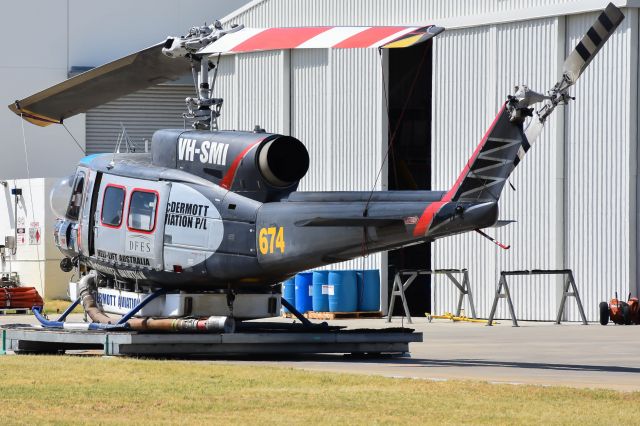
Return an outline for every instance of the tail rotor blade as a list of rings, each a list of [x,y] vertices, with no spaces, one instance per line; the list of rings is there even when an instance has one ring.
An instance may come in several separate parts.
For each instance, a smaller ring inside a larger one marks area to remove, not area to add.
[[[576,47],[567,58],[563,66],[563,71],[570,85],[574,84],[594,57],[600,50],[622,21],[625,18],[620,9],[610,2],[605,10],[599,16]]]

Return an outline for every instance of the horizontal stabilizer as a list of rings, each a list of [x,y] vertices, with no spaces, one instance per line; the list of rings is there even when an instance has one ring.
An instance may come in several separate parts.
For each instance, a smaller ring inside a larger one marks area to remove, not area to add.
[[[500,228],[512,224],[510,223],[515,223],[518,221],[512,220],[499,220],[490,228]]]

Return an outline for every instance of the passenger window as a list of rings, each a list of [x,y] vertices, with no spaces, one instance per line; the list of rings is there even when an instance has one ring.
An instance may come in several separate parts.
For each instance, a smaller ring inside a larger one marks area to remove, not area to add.
[[[157,193],[148,191],[134,190],[131,195],[129,207],[128,222],[129,229],[137,231],[152,232],[155,228],[157,200]]]
[[[105,188],[101,216],[101,220],[102,224],[111,227],[119,227],[122,223],[123,210],[125,197],[125,191],[124,187],[110,185]]]
[[[85,172],[79,172],[76,176],[74,181],[72,193],[66,214],[67,218],[74,220],[78,220],[81,206],[82,202],[83,190],[84,192]]]

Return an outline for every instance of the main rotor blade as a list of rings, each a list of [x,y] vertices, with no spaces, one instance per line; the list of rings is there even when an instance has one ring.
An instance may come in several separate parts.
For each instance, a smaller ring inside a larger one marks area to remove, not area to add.
[[[46,126],[53,123],[61,123],[65,119],[126,95],[156,84],[177,79],[184,74],[190,72],[190,65],[188,61],[170,58],[161,53],[164,42],[95,68],[14,103],[8,106],[12,111],[27,120],[39,126]]]
[[[422,43],[442,32],[444,28],[433,26],[416,27],[402,26],[391,26],[389,27],[292,27],[270,28],[244,28],[236,32],[228,34],[198,51],[198,55],[221,54],[228,54],[274,50],[316,48],[403,48]]]
[[[614,4],[609,3],[606,8],[600,15],[565,61],[563,68],[564,75],[566,75],[570,84],[574,84],[588,65],[620,24],[624,18],[622,12]]]

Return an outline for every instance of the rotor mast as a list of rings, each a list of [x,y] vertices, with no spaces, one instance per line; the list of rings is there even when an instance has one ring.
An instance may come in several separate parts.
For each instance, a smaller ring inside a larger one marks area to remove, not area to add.
[[[216,20],[213,24],[196,27],[192,27],[187,35],[178,37],[168,37],[162,49],[163,54],[172,58],[182,58],[190,60],[196,93],[197,97],[187,97],[185,100],[187,111],[182,117],[191,121],[193,129],[206,130],[218,130],[217,122],[224,99],[212,97],[217,75],[217,67],[219,63],[214,65],[208,58],[208,54],[199,54],[198,51],[227,34],[241,30],[244,25],[233,25],[229,30],[223,30],[222,24]],[[211,84],[209,84],[209,72],[215,68],[215,72]]]

